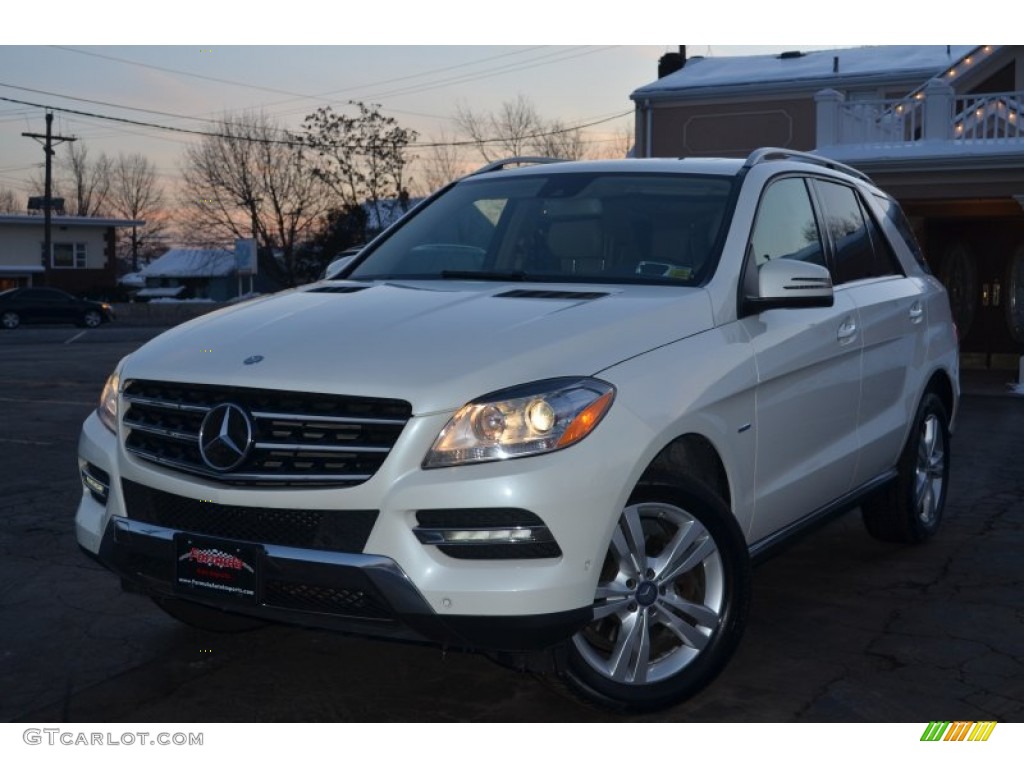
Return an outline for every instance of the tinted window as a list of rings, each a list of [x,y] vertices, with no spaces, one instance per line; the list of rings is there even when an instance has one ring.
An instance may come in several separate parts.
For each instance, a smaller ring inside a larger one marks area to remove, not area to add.
[[[557,173],[506,177],[501,175],[464,181],[409,218],[348,275],[353,279],[466,277],[465,272],[501,274],[521,273],[528,277],[566,281],[598,280],[695,283],[711,272],[718,256],[716,252],[732,191],[733,178],[659,174]]]
[[[868,278],[903,274],[903,270],[895,256],[889,242],[869,210],[855,190],[844,185],[817,180],[816,184],[825,210],[823,215],[828,222],[836,253],[836,283]]]
[[[787,178],[772,183],[765,192],[760,203],[751,240],[756,265],[759,267],[768,261],[781,258],[795,259],[826,266],[820,233],[814,216],[805,181],[798,178]]]
[[[875,198],[887,219],[892,222],[917,262],[927,273],[931,274],[931,270],[920,247],[912,228],[901,207],[893,200],[887,197],[876,195]]]
[[[817,180],[816,185],[822,202],[824,223],[835,248],[834,280],[836,284],[876,276],[875,255],[868,226],[854,190],[848,186]]]
[[[51,290],[40,288],[25,289],[19,294],[19,298],[24,300],[41,301],[53,301],[59,299],[59,294]]]

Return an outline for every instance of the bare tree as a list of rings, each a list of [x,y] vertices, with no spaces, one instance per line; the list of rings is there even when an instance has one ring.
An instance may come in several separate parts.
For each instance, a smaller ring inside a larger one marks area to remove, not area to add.
[[[4,187],[0,189],[0,213],[15,213],[23,211],[23,207],[18,205],[18,197],[14,190]]]
[[[280,252],[280,278],[289,285],[296,285],[303,276],[297,268],[299,245],[315,231],[327,209],[327,200],[321,180],[305,168],[307,151],[299,137],[282,130],[264,113],[252,113],[223,117],[214,135],[206,136],[186,150],[181,172],[187,191],[180,200],[184,227],[193,243],[205,245],[225,245],[237,238],[256,237],[259,247]]]
[[[465,174],[466,170],[460,147],[446,131],[442,130],[437,136],[430,139],[430,144],[425,155],[419,162],[422,169],[422,184],[425,188],[424,192],[429,194]]]
[[[400,126],[396,119],[381,114],[379,105],[369,105],[359,102],[349,102],[359,112],[354,116],[336,113],[331,107],[323,107],[306,117],[303,126],[306,131],[305,139],[314,154],[309,158],[311,174],[328,186],[335,197],[333,209],[352,211],[366,202],[374,213],[371,223],[378,230],[390,219],[397,203],[399,209],[407,209],[409,196],[405,172],[409,163],[408,147],[416,139],[416,132]]]
[[[130,256],[132,271],[138,271],[139,253],[148,250],[154,242],[167,229],[167,223],[162,190],[157,183],[156,169],[147,158],[139,154],[124,155],[120,154],[113,166],[112,180],[109,196],[109,207],[112,212],[126,219],[146,221],[142,228],[133,225],[124,250]]]
[[[530,152],[543,156],[571,160],[583,159],[587,154],[587,145],[582,130],[577,127],[566,127],[561,121],[555,120],[545,124],[542,129],[530,143]]]
[[[632,122],[627,125],[619,125],[611,134],[606,134],[604,139],[598,139],[592,142],[592,149],[586,154],[595,159],[619,159],[628,157],[635,144]]]
[[[67,155],[60,163],[60,172],[67,181],[60,185],[71,194],[65,201],[65,209],[70,215],[87,216],[103,215],[107,210],[107,199],[110,188],[113,165],[112,160],[102,152],[95,161],[90,161],[88,148],[83,141],[67,142]]]
[[[464,104],[458,106],[454,119],[461,132],[472,142],[483,159],[488,162],[504,157],[525,155],[538,134],[543,132],[542,122],[533,104],[523,94],[519,94],[514,101],[505,101],[497,112],[481,113],[473,111]]]

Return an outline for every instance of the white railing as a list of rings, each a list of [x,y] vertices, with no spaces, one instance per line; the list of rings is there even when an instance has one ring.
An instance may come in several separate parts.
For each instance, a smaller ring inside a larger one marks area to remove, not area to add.
[[[954,99],[953,116],[953,140],[963,142],[1000,142],[1024,140],[1024,131],[1021,127],[1024,108],[1024,92],[1007,92],[1001,93],[959,96]]]
[[[816,95],[818,147],[858,145],[868,147],[913,146],[923,142],[951,142],[976,145],[1024,144],[1024,91],[956,96],[947,84],[933,82],[911,95],[899,99],[846,101],[837,91],[827,90]]]
[[[845,102],[840,104],[836,144],[894,145],[917,141],[924,135],[924,114],[922,100],[910,99],[878,100]]]

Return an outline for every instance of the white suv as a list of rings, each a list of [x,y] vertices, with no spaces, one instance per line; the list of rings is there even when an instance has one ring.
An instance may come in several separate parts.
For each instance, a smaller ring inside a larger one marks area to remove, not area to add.
[[[556,673],[580,694],[605,705],[634,711],[666,706],[695,693],[719,672],[739,642],[750,602],[750,564],[832,514],[860,506],[869,533],[885,540],[919,542],[937,530],[947,493],[950,430],[959,397],[957,341],[945,291],[928,270],[898,205],[859,172],[818,157],[765,148],[742,160],[702,158],[492,165],[445,188],[360,252],[340,277],[217,312],[166,332],[120,362],[83,429],[78,452],[84,491],[75,521],[81,547],[173,615],[201,627],[230,630],[268,619],[484,651]]]

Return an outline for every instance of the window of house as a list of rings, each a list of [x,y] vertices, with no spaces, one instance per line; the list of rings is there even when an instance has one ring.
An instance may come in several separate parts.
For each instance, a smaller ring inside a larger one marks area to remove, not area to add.
[[[87,252],[86,243],[75,243],[59,242],[52,244],[52,259],[51,266],[55,269],[82,269],[87,267]],[[45,253],[45,244],[40,249]]]

